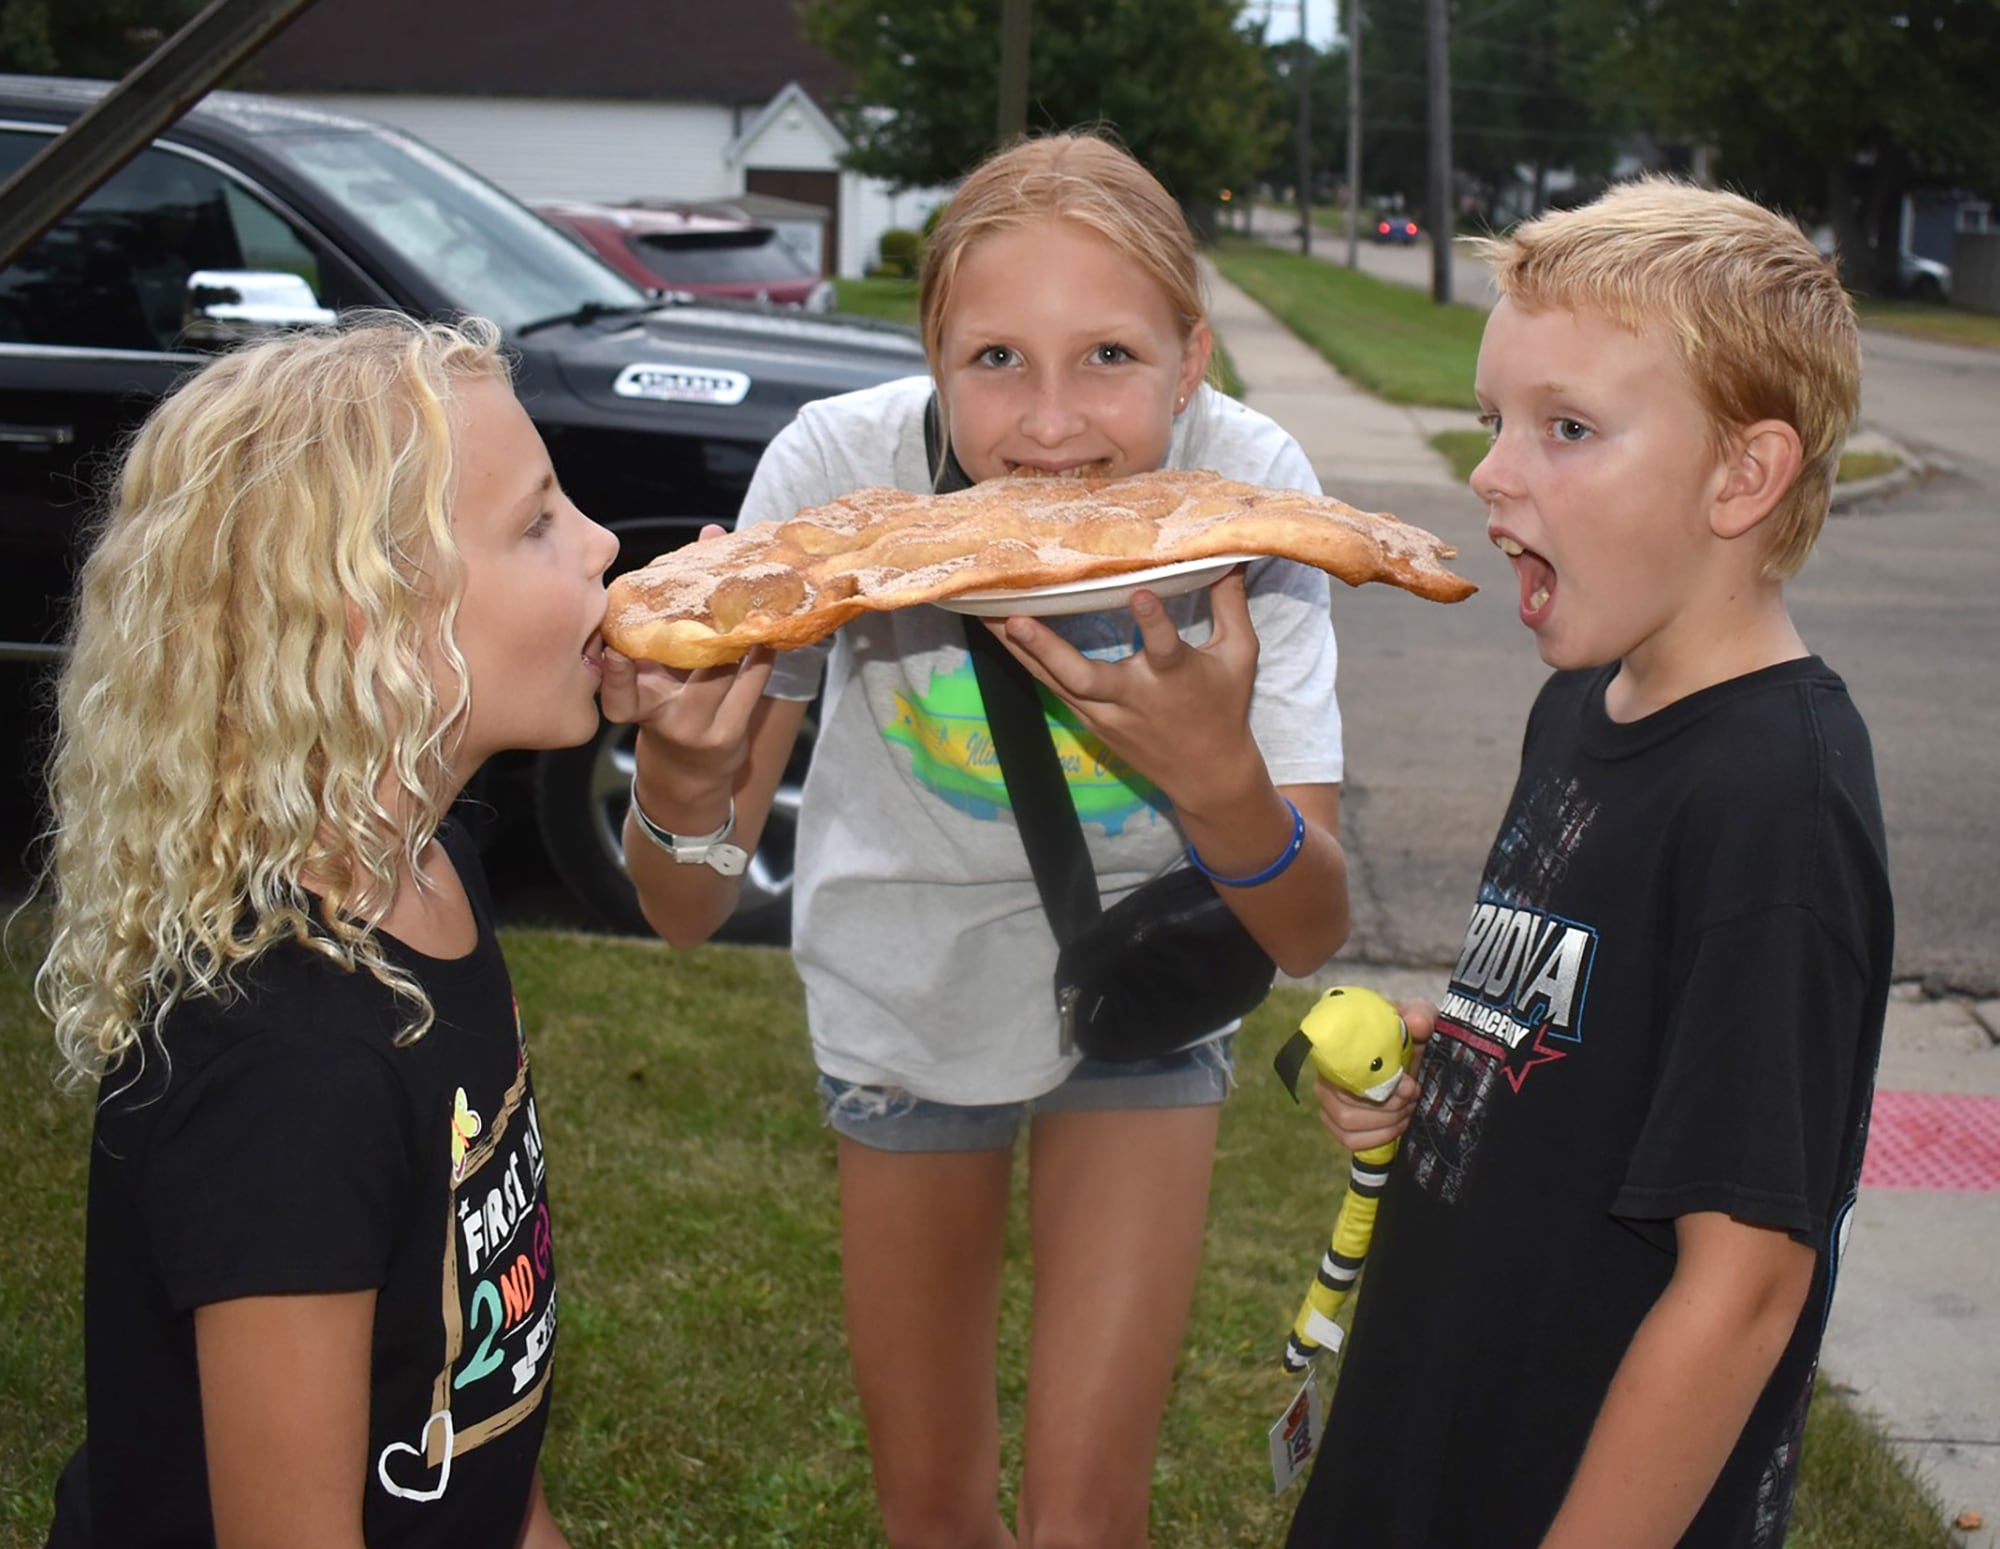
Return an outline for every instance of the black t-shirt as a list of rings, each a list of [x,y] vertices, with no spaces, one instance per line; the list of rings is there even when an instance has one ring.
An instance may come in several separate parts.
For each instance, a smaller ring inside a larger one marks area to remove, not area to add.
[[[1715,1211],[1789,1232],[1818,1251],[1815,1280],[1794,1335],[1683,1546],[1776,1549],[1782,1541],[1831,1282],[1858,1179],[1891,964],[1892,915],[1869,737],[1839,678],[1816,659],[1781,664],[1704,690],[1635,723],[1614,724],[1603,709],[1614,668],[1554,674],[1530,715],[1519,782],[1492,852],[1422,1073],[1422,1095],[1387,1189],[1320,1458],[1292,1527],[1293,1547],[1532,1549],[1562,1501],[1618,1363],[1675,1269],[1674,1218]]]
[[[426,985],[437,1022],[410,1046],[394,1045],[408,1008],[365,971],[349,973],[295,943],[272,948],[242,976],[247,994],[228,1006],[208,999],[178,1007],[137,1073],[131,1060],[102,1084],[89,1183],[85,1301],[89,1479],[93,1538],[99,1548],[212,1544],[193,1321],[196,1307],[245,1296],[375,1289],[364,1532],[369,1545],[513,1546],[522,1523],[546,1421],[557,1307],[542,1141],[521,1031],[476,857],[462,834],[446,829],[445,845],[474,905],[479,940],[467,957],[437,961],[384,936],[389,959]]]

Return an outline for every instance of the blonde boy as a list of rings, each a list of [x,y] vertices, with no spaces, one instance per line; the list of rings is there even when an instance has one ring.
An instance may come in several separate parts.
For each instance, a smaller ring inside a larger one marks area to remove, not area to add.
[[[1783,1539],[1832,1274],[1857,1183],[1891,962],[1892,913],[1869,737],[1842,683],[1800,640],[1782,593],[1815,542],[1858,393],[1858,333],[1834,270],[1790,223],[1741,198],[1655,178],[1616,189],[1585,209],[1547,215],[1486,246],[1501,294],[1481,346],[1476,389],[1494,446],[1470,480],[1519,579],[1519,614],[1553,673],[1529,717],[1519,778],[1441,1007],[1410,1007],[1428,1057],[1387,1110],[1322,1099],[1351,1144],[1407,1123],[1321,1458],[1292,1527],[1292,1546],[1778,1549]]]

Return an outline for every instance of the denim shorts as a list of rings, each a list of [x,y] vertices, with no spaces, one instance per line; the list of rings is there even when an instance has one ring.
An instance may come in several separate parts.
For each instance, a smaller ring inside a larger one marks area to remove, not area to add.
[[[923,1099],[899,1088],[860,1085],[822,1074],[818,1085],[824,1119],[837,1133],[873,1149],[896,1152],[965,1152],[1010,1148],[1024,1122],[1045,1113],[1218,1105],[1233,1081],[1232,1034],[1152,1060],[1120,1062],[1083,1059],[1060,1086],[1032,1100],[988,1105],[961,1105]]]

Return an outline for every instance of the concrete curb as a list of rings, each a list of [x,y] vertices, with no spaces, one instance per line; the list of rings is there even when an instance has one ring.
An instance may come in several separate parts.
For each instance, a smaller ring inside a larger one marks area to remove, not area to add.
[[[1835,485],[1830,498],[1830,511],[1840,513],[1870,503],[1919,481],[1934,469],[1931,461],[1878,428],[1864,424],[1857,427],[1846,443],[1843,451],[1884,453],[1898,459],[1899,466],[1873,477]]]

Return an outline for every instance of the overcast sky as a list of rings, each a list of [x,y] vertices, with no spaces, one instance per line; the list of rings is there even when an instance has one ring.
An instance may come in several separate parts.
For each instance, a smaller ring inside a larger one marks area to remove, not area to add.
[[[1250,19],[1267,19],[1266,36],[1270,42],[1290,41],[1297,36],[1300,0],[1242,0],[1242,11]],[[1308,41],[1323,50],[1337,35],[1340,25],[1338,0],[1304,0]]]

